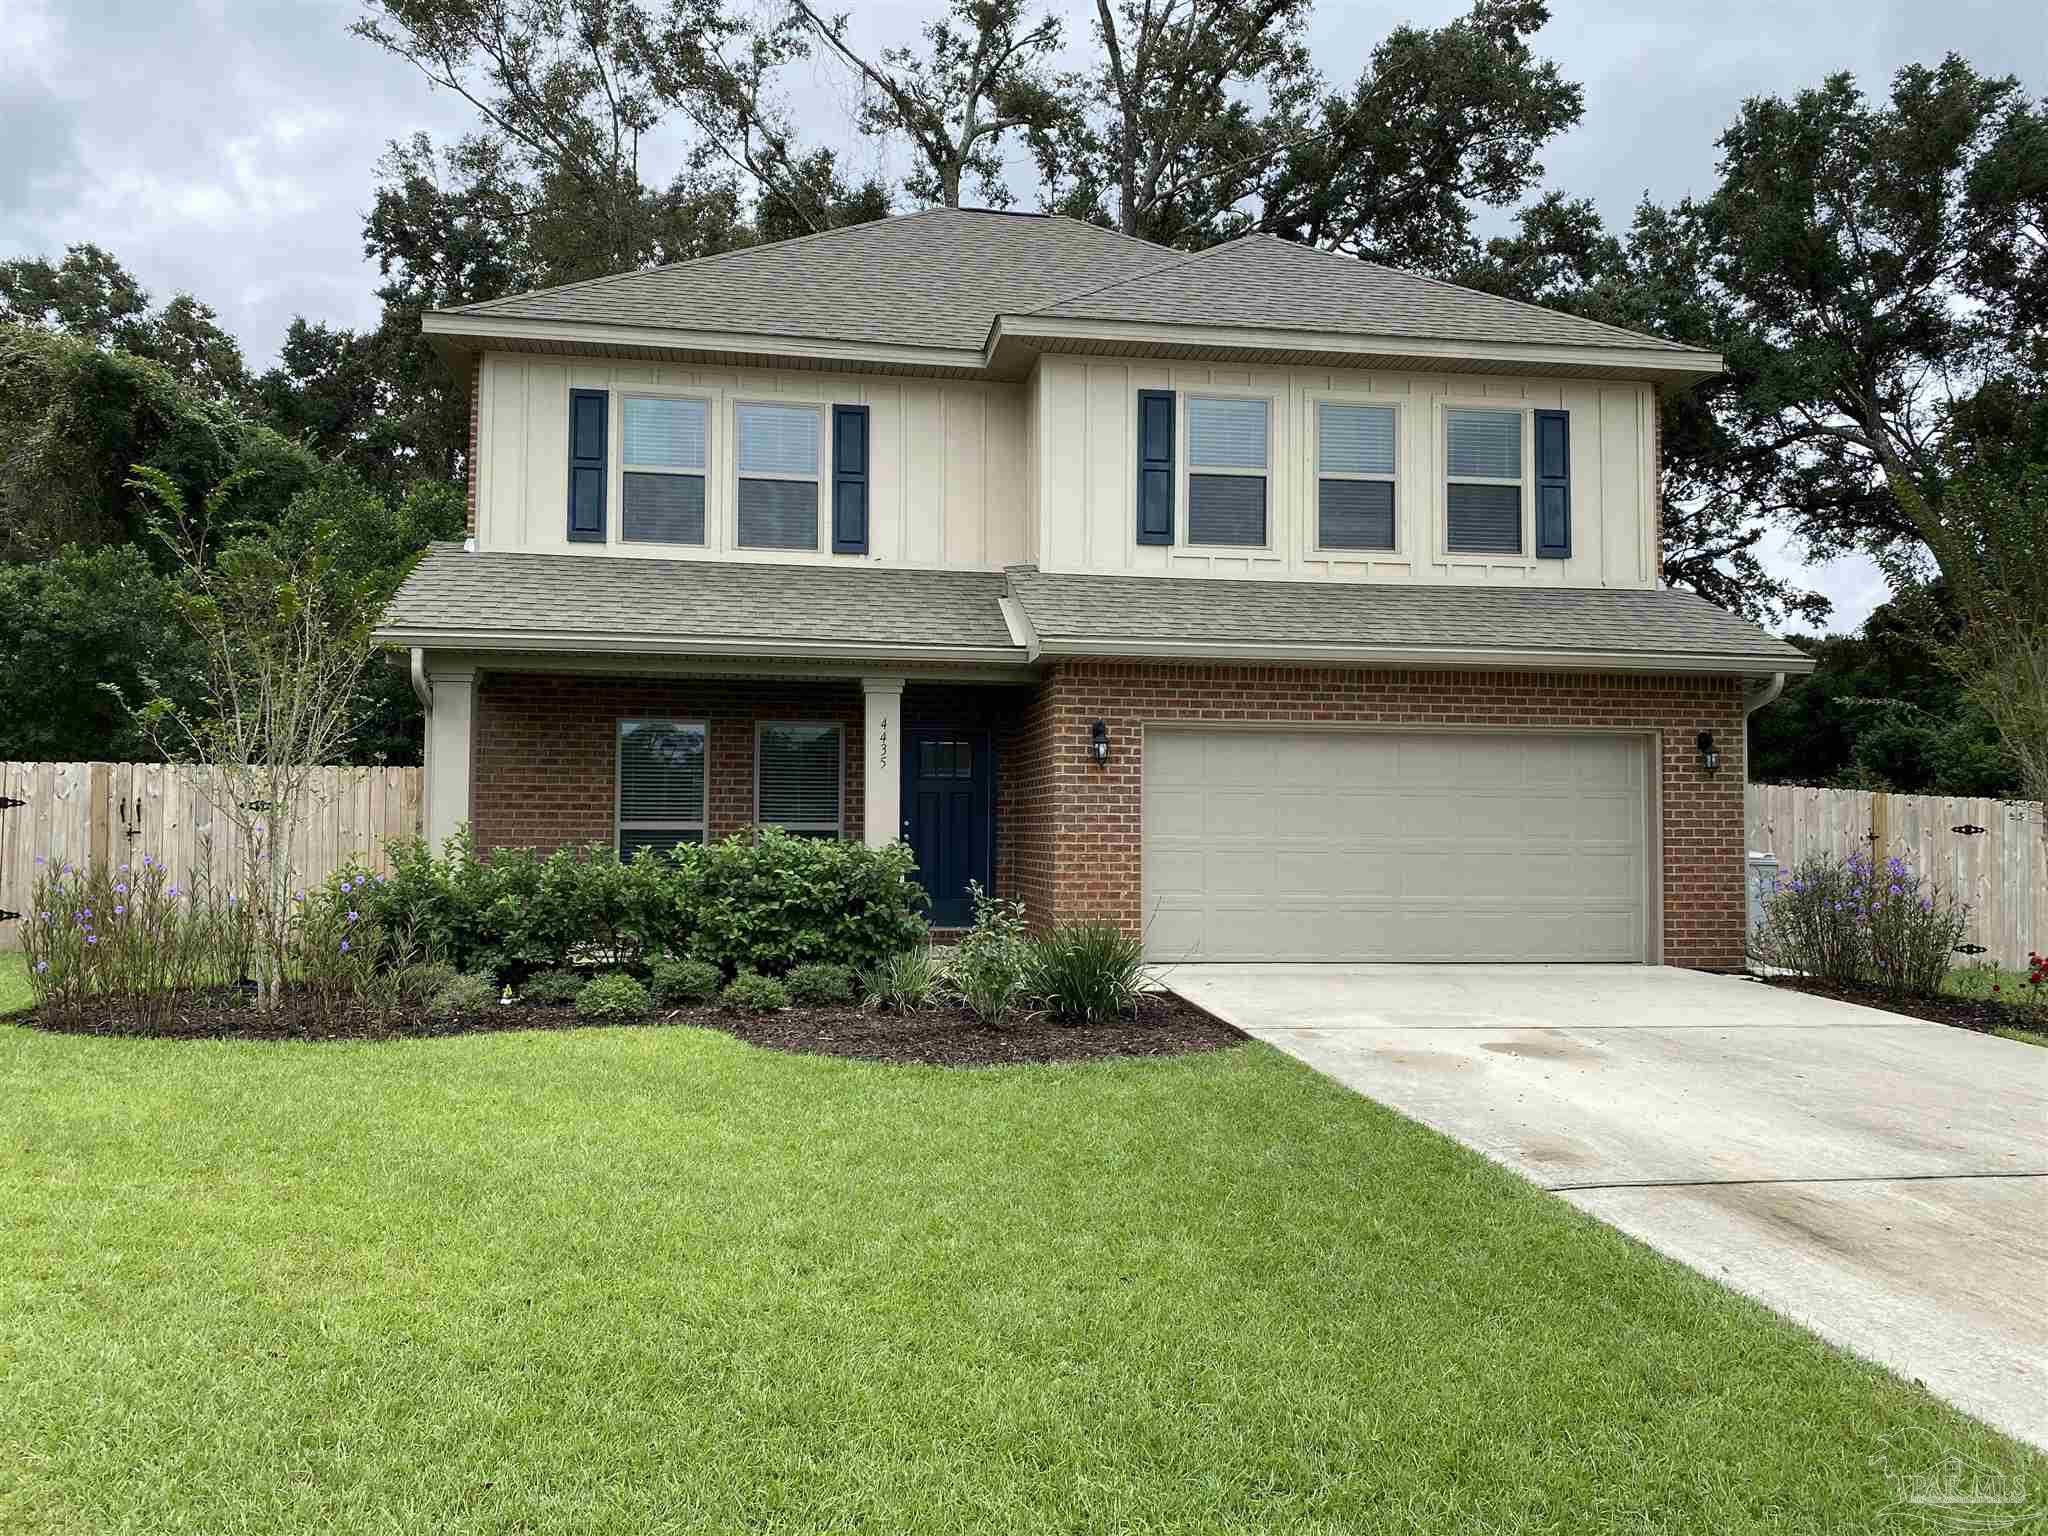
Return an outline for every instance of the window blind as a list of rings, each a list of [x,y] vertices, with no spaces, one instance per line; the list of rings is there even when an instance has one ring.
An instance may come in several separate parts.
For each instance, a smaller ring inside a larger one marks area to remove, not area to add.
[[[703,475],[628,472],[622,476],[622,538],[628,541],[704,544],[705,538],[705,481]]]
[[[702,724],[671,721],[623,721],[619,727],[617,845],[622,859],[641,848],[667,849],[680,842],[700,842],[704,840],[706,811],[705,728]]]
[[[1190,474],[1188,488],[1188,539],[1191,544],[1239,545],[1262,546],[1266,541],[1266,481],[1263,476]]]
[[[820,410],[816,407],[749,403],[736,406],[739,470],[741,474],[782,474],[817,476],[820,457]]]
[[[703,471],[706,467],[707,405],[699,400],[627,396],[623,403],[623,462],[630,467]]]
[[[1318,470],[1324,474],[1393,474],[1395,470],[1395,412],[1392,407],[1364,406],[1326,401],[1318,402]]]
[[[1451,478],[1520,480],[1522,474],[1521,421],[1520,412],[1455,409],[1445,411],[1448,446],[1448,470]]]
[[[1191,467],[1266,470],[1268,462],[1268,403],[1263,400],[1210,398],[1195,396],[1187,400],[1188,432],[1188,461]]]
[[[778,826],[794,831],[837,835],[841,829],[841,727],[835,724],[781,724],[760,726],[757,749],[757,820],[764,825]]]
[[[1394,484],[1393,480],[1324,479],[1318,481],[1318,545],[1325,549],[1368,550],[1392,550],[1395,546],[1394,507]]]

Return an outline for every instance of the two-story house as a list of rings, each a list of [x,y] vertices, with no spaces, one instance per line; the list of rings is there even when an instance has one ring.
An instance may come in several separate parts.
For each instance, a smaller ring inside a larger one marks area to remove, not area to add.
[[[1222,960],[1611,960],[1735,967],[1744,958],[1744,717],[1810,662],[1786,643],[1659,580],[1658,402],[1719,372],[1717,355],[1260,236],[1190,255],[1059,217],[939,210],[433,314],[426,329],[473,387],[470,539],[432,550],[394,602],[381,634],[406,649],[429,719],[425,793],[433,838],[469,824],[477,847],[613,843],[623,852],[765,825],[912,846],[942,926],[966,922],[968,881],[1025,899],[1034,922],[1106,917],[1142,934],[1153,957]]]

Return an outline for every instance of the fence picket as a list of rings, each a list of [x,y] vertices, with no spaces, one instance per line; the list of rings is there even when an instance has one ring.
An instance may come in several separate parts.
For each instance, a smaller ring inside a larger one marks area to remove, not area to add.
[[[94,858],[137,863],[145,853],[164,863],[174,884],[190,890],[204,870],[239,885],[241,851],[230,820],[216,809],[219,797],[233,790],[225,776],[200,767],[143,764],[0,762],[0,795],[27,803],[0,813],[0,910],[26,911],[40,870],[35,859],[82,864]],[[421,833],[422,769],[337,767],[314,770],[296,824],[275,834],[274,846],[293,850],[295,884],[314,885],[350,861],[388,869],[387,840]],[[20,948],[19,922],[0,922],[0,951]]]
[[[2048,946],[2048,861],[2043,858],[2048,826],[2042,803],[1947,797],[1887,795],[1796,786],[1752,784],[1747,789],[1748,848],[1776,856],[1783,866],[1815,854],[1875,853],[1879,857],[1899,855],[1971,907],[1969,941],[1987,947],[1981,961],[2011,968],[2022,968],[2028,953]],[[1983,826],[1981,834],[1958,833],[1958,826]],[[1882,829],[1882,840],[1873,844],[1871,834]]]

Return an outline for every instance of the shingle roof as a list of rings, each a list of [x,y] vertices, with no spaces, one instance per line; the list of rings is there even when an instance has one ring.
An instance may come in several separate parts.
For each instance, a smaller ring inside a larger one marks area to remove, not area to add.
[[[486,301],[444,313],[488,320],[568,322],[979,352],[998,316],[1116,321],[1452,341],[1639,348],[1706,357],[1675,343],[1263,235],[1247,237],[1191,255],[1061,216],[939,208],[682,263]]]
[[[378,632],[391,643],[498,649],[631,650],[636,646],[759,654],[845,645],[851,655],[973,650],[993,661],[1026,659],[1002,614],[1000,600],[1013,595],[1048,650],[1084,640],[1099,655],[1165,644],[1193,659],[1243,659],[1236,647],[1471,652],[1493,655],[1667,656],[1709,671],[1716,662],[1742,669],[1811,670],[1811,658],[1749,623],[1684,592],[1272,581],[1047,574],[1025,565],[999,573],[514,552],[467,552],[457,544],[434,544],[395,597]]]
[[[1065,217],[940,208],[696,260],[464,306],[453,313],[486,317],[526,318],[980,350],[996,314],[1027,310],[1111,277],[1129,277],[1181,254]]]
[[[1690,350],[1672,342],[1268,236],[1256,234],[1216,247],[1135,280],[1123,276],[1031,311],[1039,316],[1361,334],[1391,337]]]
[[[1470,651],[1527,655],[1662,655],[1809,671],[1812,659],[1759,627],[1686,592],[1386,583],[1301,582],[1045,574],[1027,566],[1009,570],[1011,589],[1043,643],[1104,642],[1111,655],[1119,644],[1183,642],[1190,656],[1230,656],[1232,646]]]
[[[999,605],[1006,579],[996,572],[899,570],[871,567],[671,560],[522,552],[467,552],[458,544],[435,544],[391,602],[378,633],[401,644],[423,633],[474,635],[480,644],[513,647],[542,635],[553,641],[644,639],[734,644],[750,651],[766,643],[848,644],[864,648],[985,648],[1017,651]]]

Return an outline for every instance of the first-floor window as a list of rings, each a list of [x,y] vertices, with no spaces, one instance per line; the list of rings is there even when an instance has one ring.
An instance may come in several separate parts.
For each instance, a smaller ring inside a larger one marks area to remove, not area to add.
[[[629,395],[622,400],[622,500],[620,537],[626,541],[702,545],[705,541],[708,405],[701,399]]]
[[[1522,551],[1522,412],[1452,408],[1444,413],[1446,437],[1446,547],[1453,553],[1518,554]]]
[[[807,723],[762,723],[757,733],[757,823],[808,836],[838,837],[842,830],[843,735],[840,724]]]
[[[735,407],[737,438],[737,543],[746,548],[817,550],[819,545],[821,413],[818,407],[743,402]]]
[[[706,825],[706,728],[703,723],[666,720],[629,720],[618,723],[617,849],[622,860],[643,848],[667,850],[682,842],[704,842]]]

